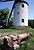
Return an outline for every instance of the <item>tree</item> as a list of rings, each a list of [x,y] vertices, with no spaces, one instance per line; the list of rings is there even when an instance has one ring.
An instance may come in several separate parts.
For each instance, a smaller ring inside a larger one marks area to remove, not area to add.
[[[9,16],[7,15],[9,15],[9,11],[11,11],[7,8],[2,8],[4,9],[0,9],[0,27],[1,25],[4,29],[6,27],[6,23]]]
[[[28,25],[33,28],[33,20],[28,20]]]
[[[0,9],[0,18],[3,22],[3,20],[7,20],[8,18],[9,13],[9,9],[7,8],[2,8],[4,9]]]
[[[13,26],[13,17],[12,17],[8,24],[8,28],[9,27]]]
[[[34,27],[34,18],[33,20],[33,29]]]

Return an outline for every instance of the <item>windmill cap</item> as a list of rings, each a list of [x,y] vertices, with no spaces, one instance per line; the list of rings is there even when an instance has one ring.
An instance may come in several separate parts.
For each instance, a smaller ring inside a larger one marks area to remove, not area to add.
[[[20,1],[15,1],[15,4],[20,2],[25,3],[29,6],[29,5],[26,1],[22,0],[18,0]]]

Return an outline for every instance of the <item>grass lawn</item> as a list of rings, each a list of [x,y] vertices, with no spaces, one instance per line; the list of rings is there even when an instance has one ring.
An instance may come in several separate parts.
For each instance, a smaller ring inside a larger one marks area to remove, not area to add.
[[[31,32],[34,33],[34,29],[33,29],[29,27],[27,27],[23,28],[19,26],[20,27],[17,27],[13,28],[13,27],[6,29],[0,29],[0,33],[12,32],[16,31],[18,31],[16,32],[21,31],[20,33],[27,33]]]
[[[24,43],[26,44],[19,44],[20,46],[20,48],[15,50],[34,50],[34,29],[29,27],[21,28],[23,27],[16,27],[18,28],[14,27],[16,28],[11,27],[13,28],[4,29],[0,29],[0,33],[3,34],[1,33],[12,32],[17,32],[19,34],[23,33],[27,33],[32,32],[32,36],[27,38],[26,42]],[[3,43],[3,40],[0,40],[0,44]]]

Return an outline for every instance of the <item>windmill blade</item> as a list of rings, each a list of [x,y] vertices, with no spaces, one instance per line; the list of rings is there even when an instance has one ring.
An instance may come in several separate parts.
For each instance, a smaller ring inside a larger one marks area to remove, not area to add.
[[[21,1],[19,0],[0,0],[1,2],[12,1]]]
[[[9,16],[8,21],[8,23],[11,17],[12,13],[12,12],[15,6],[15,1],[14,3],[12,9]]]
[[[2,2],[11,1],[15,1],[13,0],[0,0]]]

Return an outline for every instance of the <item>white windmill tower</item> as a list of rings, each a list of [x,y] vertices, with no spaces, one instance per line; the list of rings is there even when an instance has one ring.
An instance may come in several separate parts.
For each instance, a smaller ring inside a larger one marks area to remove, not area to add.
[[[17,26],[28,26],[28,3],[26,1],[22,0],[16,0],[15,4],[14,13],[14,24],[12,25]]]
[[[22,0],[15,0],[15,1],[13,5],[11,12],[9,16],[8,21],[8,23],[11,16],[13,10],[14,8],[14,17],[13,22],[13,26],[28,26],[28,5],[29,5],[26,1]],[[3,2],[6,1],[14,1],[14,0],[3,0]]]

